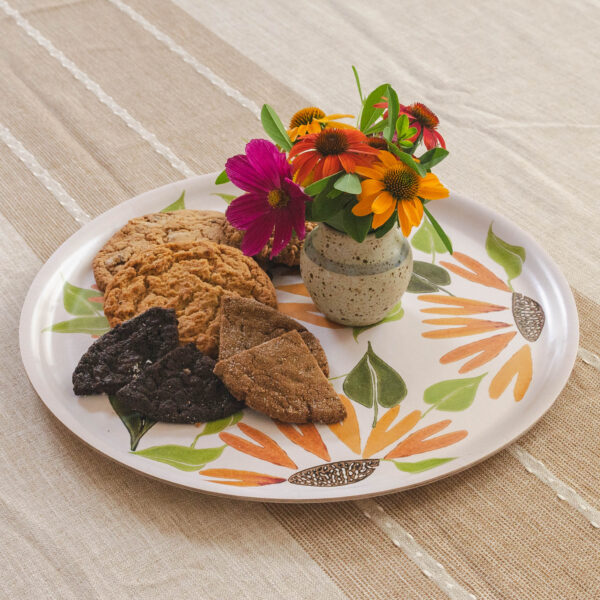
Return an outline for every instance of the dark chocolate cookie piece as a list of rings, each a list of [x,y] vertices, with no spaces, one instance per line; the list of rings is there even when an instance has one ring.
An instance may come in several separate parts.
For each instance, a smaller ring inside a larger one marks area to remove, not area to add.
[[[156,421],[179,423],[191,423],[212,421],[226,417],[240,410],[244,405],[233,398],[219,378],[213,372],[215,361],[198,350],[193,343],[174,349],[155,363],[149,366],[135,379],[117,393],[118,399],[130,409]]]
[[[113,394],[126,385],[150,363],[154,362],[178,346],[178,328],[174,310],[153,307],[132,319],[116,326],[93,343],[80,360],[73,374],[72,381],[75,395],[87,395],[101,393]]]

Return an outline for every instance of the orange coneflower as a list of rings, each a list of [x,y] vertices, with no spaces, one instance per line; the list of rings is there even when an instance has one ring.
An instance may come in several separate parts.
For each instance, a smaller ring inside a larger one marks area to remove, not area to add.
[[[362,183],[362,191],[358,198],[359,202],[351,211],[358,216],[365,216],[374,213],[372,227],[376,229],[385,223],[392,215],[397,207],[400,224],[404,235],[408,236],[413,226],[418,226],[423,216],[423,206],[420,198],[434,200],[447,197],[449,193],[434,174],[429,173],[423,177],[419,176],[415,171],[398,160],[390,153],[386,151],[379,151],[378,160],[368,167],[357,167],[356,172],[367,178]]]
[[[288,134],[292,142],[296,141],[297,139],[313,133],[319,133],[323,128],[334,127],[339,129],[346,128],[352,128],[352,126],[342,123],[334,121],[334,119],[345,118],[353,118],[353,115],[345,114],[339,114],[325,115],[324,111],[316,107],[308,107],[300,110],[291,117]]]
[[[344,129],[326,128],[319,133],[308,135],[295,145],[289,153],[295,180],[300,183],[304,182],[312,172],[315,181],[336,173],[343,170],[349,173],[355,172],[358,166],[363,166],[371,163],[377,153],[376,149],[368,145],[366,136],[357,129]]]

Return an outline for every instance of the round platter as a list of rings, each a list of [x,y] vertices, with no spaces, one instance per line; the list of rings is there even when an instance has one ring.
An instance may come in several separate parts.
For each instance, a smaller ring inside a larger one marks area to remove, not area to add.
[[[154,424],[135,414],[117,413],[107,396],[76,397],[72,392],[71,375],[85,349],[109,327],[103,314],[101,293],[93,289],[92,259],[108,238],[131,218],[166,209],[182,208],[224,210],[229,195],[237,193],[231,184],[214,186],[215,173],[173,183],[138,196],[101,215],[72,236],[52,255],[33,281],[23,307],[20,324],[20,345],[23,362],[34,388],[51,412],[79,438],[105,455],[139,472],[167,482],[207,493],[242,499],[281,502],[318,502],[360,498],[404,490],[451,475],[491,456],[528,430],[549,409],[569,378],[578,346],[578,316],[569,286],[557,267],[532,238],[502,216],[474,202],[457,196],[429,206],[452,240],[454,255],[447,254],[431,227],[424,225],[411,236],[416,269],[408,292],[382,323],[369,328],[346,328],[327,322],[312,303],[297,272],[281,269],[274,274],[280,310],[302,322],[321,342],[329,358],[331,382],[342,398],[350,415],[342,425],[283,426],[249,409],[221,422],[192,425]]]

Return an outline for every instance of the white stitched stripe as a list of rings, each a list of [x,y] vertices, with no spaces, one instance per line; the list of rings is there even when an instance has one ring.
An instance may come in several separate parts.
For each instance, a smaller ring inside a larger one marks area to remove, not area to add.
[[[82,225],[89,222],[91,218],[51,175],[39,163],[36,159],[11,132],[11,131],[0,122],[0,138],[15,155],[56,199],[73,218],[77,222]]]
[[[594,508],[588,503],[571,487],[559,479],[540,461],[534,457],[518,444],[513,444],[508,450],[525,468],[529,472],[533,474],[544,483],[554,490],[560,499],[565,501],[574,508],[588,520],[595,528],[600,528],[600,511]]]
[[[6,0],[0,0],[0,6],[5,13],[14,19],[18,26],[22,29],[41,46],[79,81],[116,115],[120,118],[133,130],[152,146],[154,150],[167,159],[172,166],[186,177],[191,177],[195,175],[194,171],[169,148],[160,142],[154,134],[149,131],[126,110],[121,106],[84,72],[80,69],[35,28],[16,10],[11,7]]]
[[[420,568],[424,575],[431,579],[451,600],[476,600],[476,596],[469,592],[450,576],[443,566],[431,556],[427,552],[414,538],[411,534],[402,527],[396,520],[392,519],[378,503],[372,499],[366,499],[354,502],[374,524],[391,539],[395,546],[399,548]]]
[[[208,67],[200,62],[169,36],[161,31],[131,7],[120,0],[107,0],[109,1],[155,37],[158,40],[163,43],[173,52],[182,58],[185,62],[191,66],[201,75],[210,81],[210,83],[220,89],[228,96],[234,99],[242,106],[247,109],[260,119],[260,110],[257,104],[245,96],[238,90],[229,85],[227,82],[215,73]]]

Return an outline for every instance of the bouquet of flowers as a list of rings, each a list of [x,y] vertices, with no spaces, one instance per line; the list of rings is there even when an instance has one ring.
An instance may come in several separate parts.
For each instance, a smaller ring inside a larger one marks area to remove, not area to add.
[[[364,97],[357,71],[353,68],[362,107],[355,127],[339,120],[354,117],[349,114],[326,114],[317,107],[304,108],[293,115],[287,130],[271,106],[264,104],[261,119],[265,132],[273,140],[253,139],[246,145],[246,153],[231,157],[215,183],[232,182],[245,193],[233,200],[225,213],[230,224],[245,233],[241,249],[246,255],[253,256],[259,253],[272,237],[272,258],[285,248],[294,234],[301,240],[305,237],[305,221],[323,222],[361,243],[370,232],[379,238],[395,227],[400,227],[404,236],[408,236],[413,226],[418,226],[425,215],[451,253],[451,242],[425,205],[431,201],[445,198],[450,194],[431,170],[448,155],[443,137],[437,130],[439,121],[436,115],[422,103],[400,104],[397,93],[390,84],[382,84]],[[418,157],[422,143],[426,150]]]

